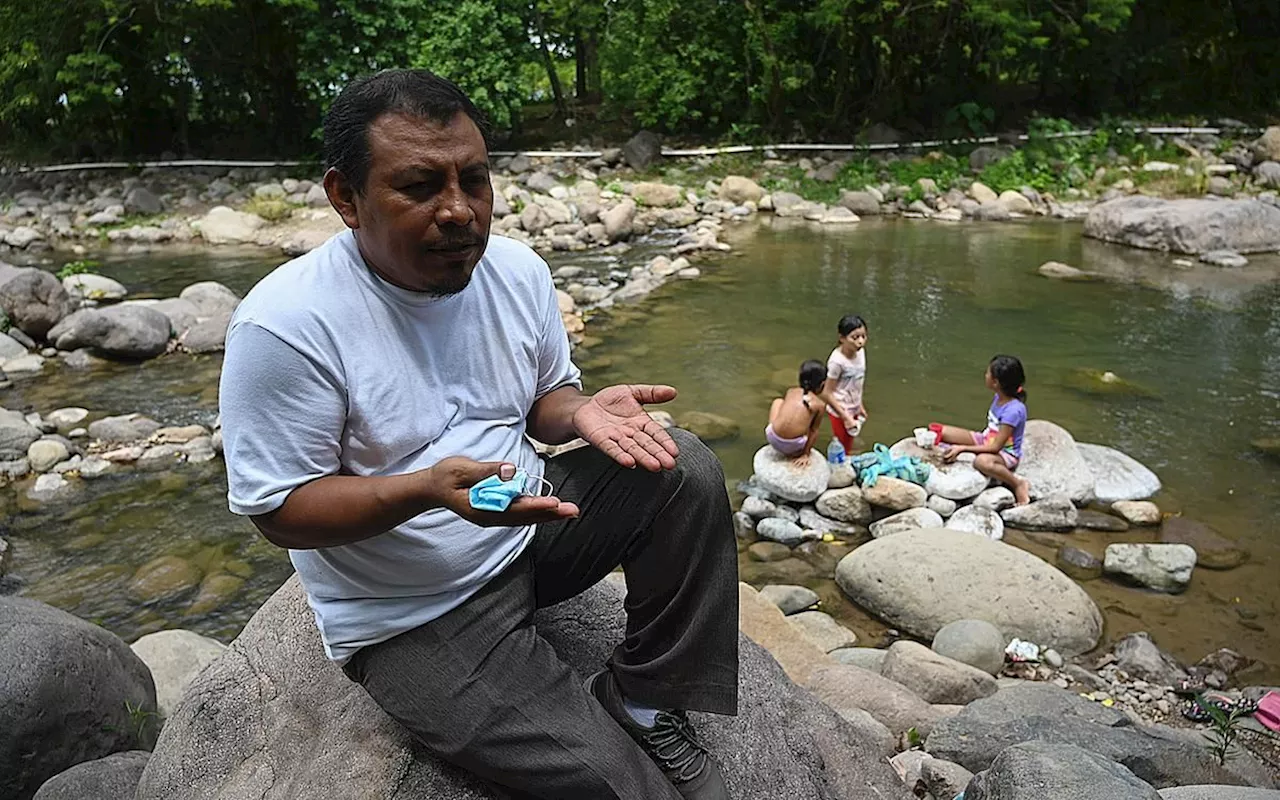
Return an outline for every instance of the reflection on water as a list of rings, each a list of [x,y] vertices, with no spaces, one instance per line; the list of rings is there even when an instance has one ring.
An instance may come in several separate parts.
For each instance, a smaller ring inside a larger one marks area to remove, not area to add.
[[[669,285],[644,302],[612,310],[593,323],[578,357],[590,389],[618,381],[672,382],[682,392],[671,411],[709,410],[740,422],[742,437],[715,446],[733,480],[749,473],[771,399],[791,384],[802,359],[827,357],[839,315],[859,311],[869,324],[866,442],[895,440],[927,420],[980,426],[990,399],[981,382],[986,361],[998,351],[1017,354],[1027,366],[1031,416],[1054,419],[1085,440],[1117,446],[1155,469],[1167,485],[1159,504],[1209,523],[1253,552],[1250,564],[1228,573],[1197,569],[1190,591],[1178,597],[1156,595],[1095,580],[1085,585],[1106,612],[1108,638],[1144,628],[1183,658],[1194,659],[1219,646],[1232,646],[1271,665],[1250,678],[1280,680],[1280,548],[1276,533],[1280,468],[1251,451],[1250,441],[1280,432],[1280,257],[1258,257],[1243,271],[1174,268],[1171,257],[1082,241],[1075,224],[953,225],[898,220],[868,221],[840,231],[775,220],[729,233],[737,252],[703,265],[704,279]],[[227,640],[291,570],[286,557],[227,509],[220,461],[165,476],[120,477],[84,484],[76,503],[33,511],[8,491],[0,501],[25,592],[103,624],[129,640],[158,627],[182,626]],[[173,356],[138,365],[106,365],[83,373],[51,365],[47,374],[0,392],[0,405],[29,411],[77,404],[106,413],[142,411],[165,423],[212,422],[221,357]],[[282,259],[253,251],[165,253],[108,259],[103,269],[139,294],[169,297],[196,280],[216,279],[242,293]],[[768,566],[742,560],[746,580],[806,583],[819,591],[828,608],[874,645],[885,629],[844,600],[830,579],[830,553],[816,554]],[[139,601],[134,583],[139,568],[166,554],[184,559],[197,586],[162,599]],[[1061,283],[1038,277],[1035,267],[1055,259],[1132,283]],[[1101,393],[1079,370],[1112,371],[1142,391]],[[623,270],[644,259],[638,250],[620,261],[566,255],[552,263]],[[1145,533],[1072,535],[1072,543],[1100,555],[1107,542],[1141,540]],[[1053,538],[1013,536],[1011,542],[1051,559]],[[212,609],[200,607],[200,585],[227,594]]]

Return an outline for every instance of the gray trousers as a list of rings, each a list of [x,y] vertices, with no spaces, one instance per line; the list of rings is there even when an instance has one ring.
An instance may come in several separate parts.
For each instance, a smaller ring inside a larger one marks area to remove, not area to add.
[[[540,526],[524,554],[462,606],[425,625],[357,652],[344,668],[388,712],[438,756],[511,791],[513,796],[567,800],[611,798],[679,800],[679,795],[656,766],[586,691],[577,677],[532,626],[534,611],[580,594],[621,563],[628,583],[626,639],[614,650],[608,665],[627,698],[655,707],[735,714],[737,705],[737,551],[722,470],[716,457],[693,435],[672,430],[681,451],[675,470],[662,473],[623,469],[594,448],[579,449],[548,460],[545,473],[560,498],[580,505],[579,518]]]

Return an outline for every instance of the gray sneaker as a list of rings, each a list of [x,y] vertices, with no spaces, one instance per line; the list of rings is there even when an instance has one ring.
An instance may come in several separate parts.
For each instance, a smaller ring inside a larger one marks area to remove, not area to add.
[[[589,677],[585,683],[586,690],[595,697],[609,714],[654,761],[686,800],[729,800],[729,796],[719,769],[698,740],[684,711],[658,711],[653,728],[647,728],[636,722],[625,709],[620,692],[611,672],[603,670]]]

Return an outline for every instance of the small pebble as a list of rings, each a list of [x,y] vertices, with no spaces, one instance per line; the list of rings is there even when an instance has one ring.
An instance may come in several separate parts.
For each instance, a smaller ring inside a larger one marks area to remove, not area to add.
[[[1170,702],[1164,699],[1160,699],[1156,701],[1155,705],[1158,711],[1163,714],[1166,715],[1170,714],[1172,709]]]
[[[1044,662],[1054,669],[1060,669],[1064,663],[1061,655],[1052,649],[1046,649],[1042,655]]]
[[[1146,703],[1151,702],[1153,698],[1151,694],[1147,692],[1142,692],[1138,697],[1139,702]]]

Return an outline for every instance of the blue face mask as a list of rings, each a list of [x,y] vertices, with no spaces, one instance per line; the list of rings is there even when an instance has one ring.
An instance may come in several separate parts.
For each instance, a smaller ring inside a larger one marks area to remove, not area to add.
[[[510,480],[504,481],[497,475],[489,476],[470,488],[469,493],[470,504],[473,509],[494,512],[504,512],[516,498],[522,495],[540,495],[544,486],[549,494],[552,488],[550,482],[538,476],[529,476],[525,470],[519,468]],[[528,485],[532,482],[533,486],[532,491]]]

